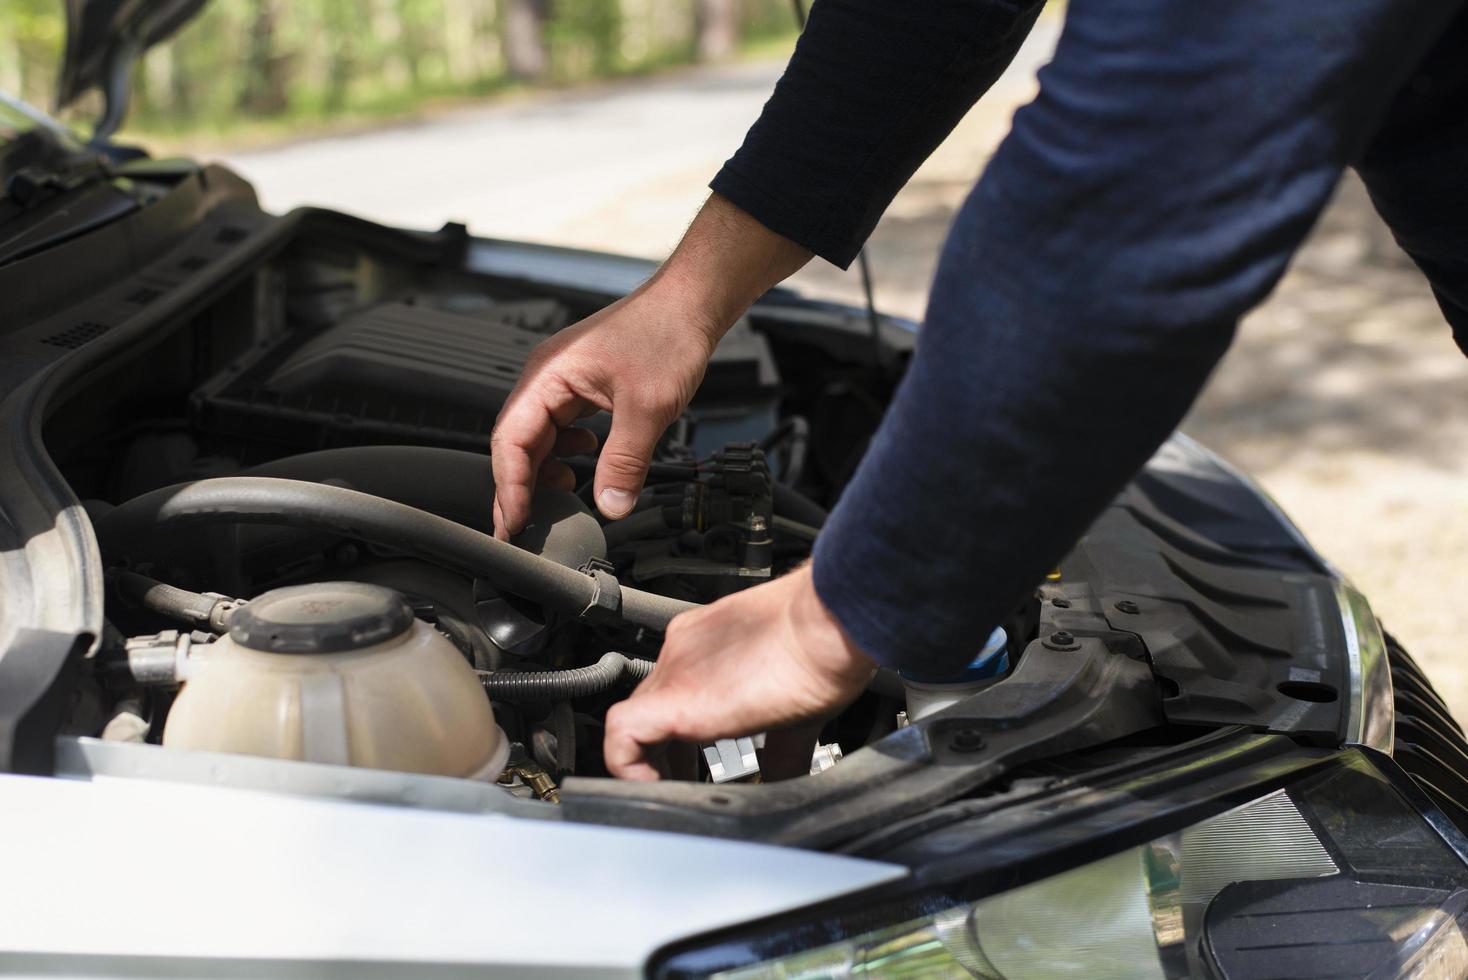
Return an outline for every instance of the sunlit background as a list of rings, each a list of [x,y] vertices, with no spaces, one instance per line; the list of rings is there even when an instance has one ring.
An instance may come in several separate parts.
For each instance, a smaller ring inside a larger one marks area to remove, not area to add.
[[[778,77],[795,35],[789,0],[215,0],[198,20],[146,59],[136,78],[136,105],[122,137],[163,151],[223,160],[253,180],[265,205],[279,211],[310,202],[418,228],[462,220],[480,234],[568,244],[659,257],[673,245],[705,193],[704,184],[738,143]],[[1368,593],[1387,626],[1417,655],[1460,716],[1468,717],[1468,603],[1461,596],[1468,543],[1468,369],[1421,278],[1394,246],[1357,184],[1350,178],[1271,301],[1246,321],[1237,343],[1184,427],[1262,482],[1324,552]],[[1030,99],[1063,22],[1058,9],[1045,17],[1010,71],[928,163],[892,206],[870,245],[880,305],[919,318],[937,250],[951,216],[1006,130],[1013,111]],[[0,0],[0,87],[47,107],[62,39],[61,0]],[[806,287],[849,300],[860,296],[852,277],[817,263],[796,278]],[[97,107],[80,106],[68,118],[82,124]]]

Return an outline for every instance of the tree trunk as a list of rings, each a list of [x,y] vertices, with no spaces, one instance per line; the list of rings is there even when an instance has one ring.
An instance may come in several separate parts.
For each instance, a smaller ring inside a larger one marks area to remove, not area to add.
[[[288,57],[276,51],[276,30],[280,14],[279,0],[255,0],[248,40],[247,72],[245,85],[239,101],[241,110],[258,115],[272,115],[284,112],[288,105]]]
[[[544,78],[549,68],[549,53],[546,46],[545,27],[550,15],[550,0],[506,0],[504,14],[505,58],[509,75],[517,80],[532,81]]]
[[[695,0],[696,55],[699,61],[705,62],[722,60],[731,56],[737,47],[740,33],[740,0]]]

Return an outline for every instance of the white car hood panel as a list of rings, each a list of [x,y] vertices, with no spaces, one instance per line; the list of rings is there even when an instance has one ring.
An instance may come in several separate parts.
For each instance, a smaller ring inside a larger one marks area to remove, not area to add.
[[[639,975],[649,954],[670,940],[792,908],[901,877],[906,869],[874,862],[747,843],[484,814],[454,813],[142,779],[71,779],[0,776],[0,973],[153,976],[253,974],[319,976],[542,976]]]

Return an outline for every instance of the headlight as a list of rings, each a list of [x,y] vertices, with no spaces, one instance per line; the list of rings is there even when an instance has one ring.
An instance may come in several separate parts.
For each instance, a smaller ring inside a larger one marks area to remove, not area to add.
[[[974,977],[995,980],[1067,978],[1147,980],[1181,977],[1371,977],[1456,978],[1468,976],[1468,867],[1408,802],[1358,755],[1340,765],[1169,835],[1002,893],[962,901],[961,890],[915,897],[907,907],[920,913],[874,928],[869,910],[822,921],[817,915],[783,932],[752,935],[675,953],[657,975],[724,980]]]

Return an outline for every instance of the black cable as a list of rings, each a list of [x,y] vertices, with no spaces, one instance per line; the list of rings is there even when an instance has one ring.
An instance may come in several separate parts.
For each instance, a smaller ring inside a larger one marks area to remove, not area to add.
[[[554,705],[551,715],[551,727],[556,740],[555,760],[557,773],[562,774],[571,773],[575,770],[577,742],[577,730],[574,712],[569,701],[561,700]]]
[[[798,484],[803,476],[810,439],[810,428],[808,420],[803,415],[791,414],[759,442],[759,448],[768,455],[777,448],[785,446],[784,465],[778,477],[779,482],[793,486]]]
[[[782,483],[775,483],[773,487],[774,513],[816,528],[823,526],[829,515],[825,509],[805,495]]]
[[[885,367],[880,333],[880,318],[875,307],[873,281],[865,244],[857,254],[858,271],[863,290],[867,316],[870,332],[872,367],[879,370]],[[793,8],[798,28],[803,33],[808,19],[804,0],[792,0]]]
[[[690,481],[698,478],[699,470],[694,464],[674,464],[654,462],[649,465],[645,483],[649,485],[659,482],[676,481]],[[593,493],[594,487],[594,477],[585,481],[576,491],[577,496],[595,512]]]
[[[776,532],[785,534],[807,542],[814,543],[819,533],[819,528],[796,521],[776,514],[772,520],[771,529]]]
[[[653,661],[630,658],[618,652],[607,652],[593,665],[565,670],[496,672],[479,674],[480,680],[491,700],[507,702],[529,702],[562,701],[606,692],[625,678],[639,683],[651,674],[655,665]]]

